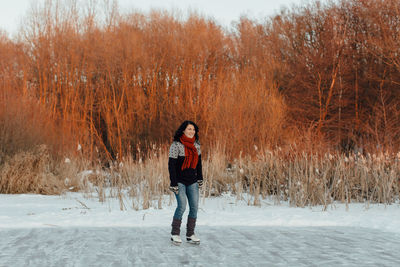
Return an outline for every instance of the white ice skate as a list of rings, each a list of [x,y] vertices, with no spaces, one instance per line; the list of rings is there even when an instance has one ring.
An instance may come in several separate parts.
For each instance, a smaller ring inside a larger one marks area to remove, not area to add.
[[[174,245],[181,245],[182,241],[179,235],[171,235],[171,240]]]
[[[187,242],[191,244],[200,244],[200,239],[194,235],[189,236],[191,237],[185,237],[187,238]]]

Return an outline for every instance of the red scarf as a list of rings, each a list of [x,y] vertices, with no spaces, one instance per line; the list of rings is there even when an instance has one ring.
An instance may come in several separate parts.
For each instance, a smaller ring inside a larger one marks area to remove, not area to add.
[[[187,137],[184,133],[180,139],[181,143],[184,145],[185,149],[185,157],[184,161],[182,165],[182,170],[189,168],[191,168],[195,169],[197,165],[198,161],[198,153],[196,147],[194,146],[195,138],[196,137],[191,138]]]

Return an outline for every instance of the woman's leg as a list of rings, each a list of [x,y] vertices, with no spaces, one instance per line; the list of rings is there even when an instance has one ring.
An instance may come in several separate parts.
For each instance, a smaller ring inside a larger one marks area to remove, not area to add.
[[[174,217],[172,221],[171,227],[172,225],[171,235],[179,235],[181,231],[181,226],[183,213],[185,212],[186,206],[186,187],[184,184],[178,183],[178,186],[179,190],[177,194],[175,194],[176,198],[177,206],[175,210]]]
[[[186,188],[186,194],[188,199],[189,205],[190,208],[188,217],[197,219],[198,204],[199,200],[199,189],[198,184],[197,182],[185,187]]]
[[[186,236],[189,237],[193,235],[194,235],[194,231],[196,223],[198,207],[199,197],[199,189],[197,181],[196,183],[186,187],[186,193],[189,203],[190,210],[189,212],[187,224],[187,229]]]
[[[187,202],[186,197],[187,199],[186,192],[186,187],[184,184],[180,183],[178,183],[179,192],[176,194],[175,194],[177,201],[177,207],[174,214],[174,218],[177,219],[181,220],[183,215],[186,208],[186,204]]]
[[[171,226],[172,226],[171,235],[180,235],[180,229],[182,218],[183,215],[186,207],[186,189],[184,184],[178,183],[179,191],[177,194],[175,194],[177,201],[177,207],[174,214],[173,220]]]

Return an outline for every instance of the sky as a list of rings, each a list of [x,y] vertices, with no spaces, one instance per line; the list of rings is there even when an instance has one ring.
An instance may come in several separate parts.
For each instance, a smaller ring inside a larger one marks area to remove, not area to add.
[[[296,5],[309,2],[309,0],[118,0],[119,6],[121,11],[138,10],[146,12],[153,8],[169,9],[178,9],[183,11],[194,10],[209,17],[212,17],[223,26],[229,26],[231,22],[239,19],[241,15],[246,15],[252,18],[259,19],[273,14],[277,12],[283,7],[288,7],[296,3]],[[28,11],[32,3],[42,3],[46,0],[0,0],[0,29],[7,32],[8,34],[13,35],[18,31],[22,19]],[[80,0],[83,1],[93,1],[91,0]],[[100,2],[103,0],[96,0]]]

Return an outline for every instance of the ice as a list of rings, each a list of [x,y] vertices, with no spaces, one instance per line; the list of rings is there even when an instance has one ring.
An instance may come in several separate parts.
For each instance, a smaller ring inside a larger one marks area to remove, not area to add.
[[[244,195],[244,199],[238,201],[235,196],[227,194],[219,197],[202,199],[200,203],[196,233],[201,239],[201,244],[197,246],[185,242],[180,246],[175,246],[170,243],[170,226],[175,205],[174,201],[169,206],[170,196],[164,196],[161,209],[134,210],[129,208],[129,203],[125,203],[128,209],[121,212],[118,200],[114,199],[101,203],[95,198],[86,198],[82,193],[71,193],[63,196],[21,195],[0,195],[0,266],[199,266],[400,266],[400,207],[398,203],[390,205],[374,204],[369,205],[352,203],[346,211],[346,204],[334,203],[325,212],[321,206],[301,208],[290,207],[285,201],[276,206],[274,199],[261,200],[261,206],[247,206],[250,196]],[[185,235],[184,219],[181,236]]]

